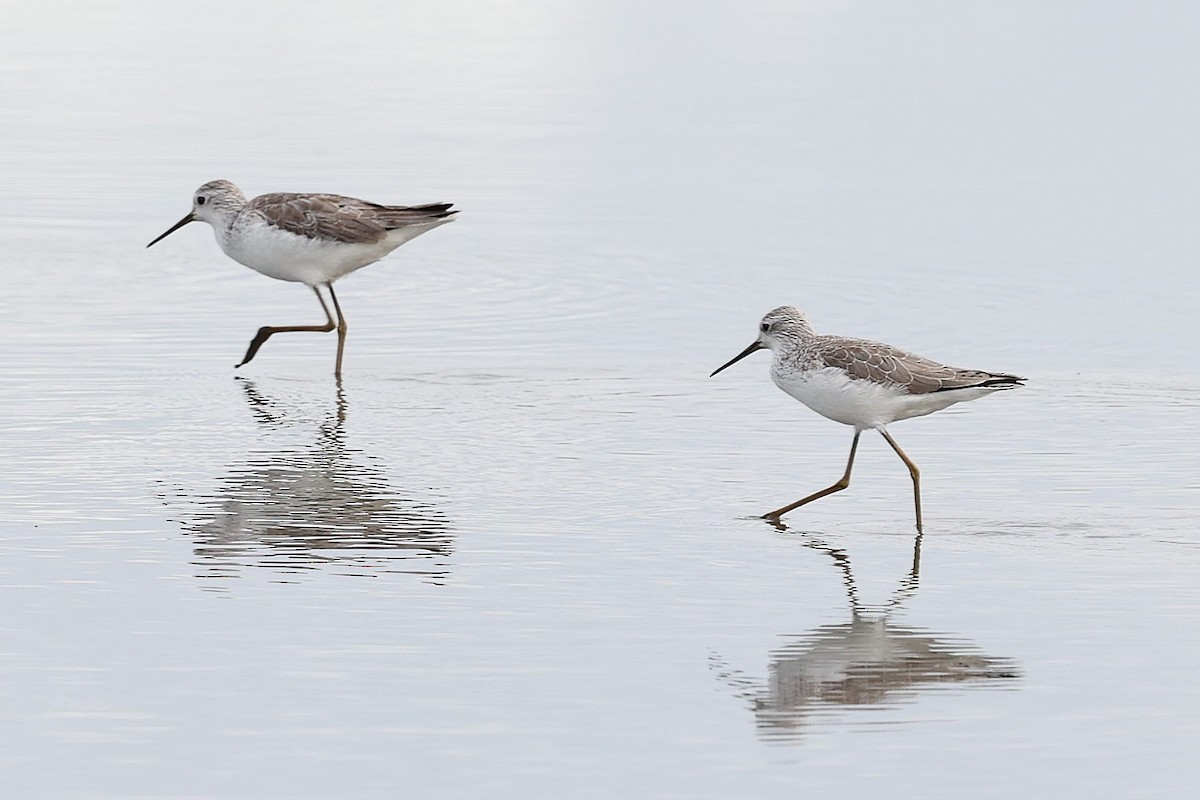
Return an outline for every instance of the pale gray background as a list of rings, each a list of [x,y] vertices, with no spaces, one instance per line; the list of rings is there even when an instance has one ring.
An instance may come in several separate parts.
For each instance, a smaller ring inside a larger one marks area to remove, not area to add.
[[[0,780],[11,797],[95,798],[572,797],[1153,797],[1186,795],[1198,781],[1200,587],[1200,378],[1196,377],[1200,11],[1188,3],[205,2],[27,3],[6,8],[0,31],[0,268],[4,277],[0,398]],[[851,431],[812,414],[771,386],[763,354],[710,381],[706,374],[750,342],[760,315],[783,302],[806,308],[819,330],[886,340],[953,364],[1026,374],[1029,387],[892,428],[924,472],[927,533],[915,588],[909,476],[877,436],[865,438],[851,489],[793,515],[784,534],[752,517],[830,483],[843,467]],[[341,401],[332,383],[333,336],[281,335],[241,372],[232,370],[257,326],[321,321],[308,289],[268,280],[224,258],[206,226],[191,225],[148,251],[143,246],[186,212],[196,185],[231,178],[247,191],[336,191],[385,202],[456,201],[462,217],[339,285],[351,328]],[[846,563],[864,609],[897,602],[889,623],[850,625]],[[930,675],[903,671],[889,647],[928,655]],[[844,647],[872,643],[849,678]]]

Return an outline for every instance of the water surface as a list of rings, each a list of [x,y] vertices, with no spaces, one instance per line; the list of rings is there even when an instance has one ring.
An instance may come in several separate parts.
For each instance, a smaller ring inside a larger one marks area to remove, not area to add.
[[[116,12],[84,3],[22,6],[0,32],[3,312],[0,556],[0,767],[10,794],[33,797],[766,797],[785,794],[1038,797],[1182,796],[1197,782],[1200,550],[1196,299],[1197,111],[1179,100],[1196,80],[1197,14],[1113,2],[1079,7],[789,3],[713,4],[253,5],[220,3]],[[232,369],[258,325],[320,321],[308,290],[268,280],[224,258],[202,225],[143,248],[186,210],[193,188],[222,176],[248,191],[331,190],[388,202],[455,201],[462,217],[338,285],[351,326],[343,385],[332,381],[333,337],[279,335],[243,370]],[[806,309],[819,330],[882,339],[955,364],[1026,374],[1028,387],[896,426],[892,432],[923,470],[926,535],[915,537],[908,474],[878,436],[864,436],[851,488],[791,515],[780,531],[755,516],[831,483],[843,468],[851,431],[808,412],[769,384],[765,354],[709,380],[708,373],[748,343],[763,312],[786,302]]]

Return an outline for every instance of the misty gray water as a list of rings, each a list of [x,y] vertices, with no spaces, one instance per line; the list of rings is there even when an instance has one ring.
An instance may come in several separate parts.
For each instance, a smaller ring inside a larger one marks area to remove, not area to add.
[[[0,412],[0,780],[11,797],[119,798],[414,797],[1185,797],[1199,778],[1200,670],[1200,378],[1196,371],[1200,111],[1194,105],[1200,13],[1187,5],[876,3],[218,3],[30,4],[9,9],[0,32],[0,268],[4,274]],[[909,474],[877,435],[864,435],[850,489],[792,513],[779,531],[754,516],[832,483],[843,469],[852,431],[811,413],[770,384],[765,353],[707,378],[752,339],[761,314],[783,303],[805,308],[819,331],[883,340],[956,365],[1025,374],[1029,386],[892,427],[922,471],[926,535],[914,536]],[[148,250],[143,246],[187,211],[194,188],[222,177],[247,191],[333,191],[388,203],[455,202],[462,215],[337,285],[350,325],[343,386],[333,383],[334,336],[286,333],[234,370],[259,325],[321,322],[311,291],[260,276],[223,257],[206,225],[191,225]]]

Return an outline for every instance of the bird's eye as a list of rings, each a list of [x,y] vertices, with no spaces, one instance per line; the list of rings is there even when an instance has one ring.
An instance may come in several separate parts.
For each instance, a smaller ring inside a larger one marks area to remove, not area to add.
[[[769,332],[771,326],[768,322],[763,322],[760,326],[761,332]]]
[[[197,196],[196,200],[196,204],[199,205],[204,205],[206,201],[206,197],[204,196]]]

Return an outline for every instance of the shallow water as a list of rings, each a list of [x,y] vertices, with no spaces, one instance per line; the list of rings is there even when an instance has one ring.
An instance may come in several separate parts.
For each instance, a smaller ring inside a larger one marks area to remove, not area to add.
[[[1178,100],[1195,76],[1196,12],[1135,6],[959,8],[940,5],[520,3],[405,8],[363,2],[318,8],[218,3],[113,14],[82,3],[20,8],[0,32],[0,73],[4,298],[0,544],[0,764],[9,793],[30,797],[761,797],[784,794],[1013,797],[1180,796],[1194,786],[1198,711],[1200,384],[1189,356],[1197,336],[1195,108]],[[308,290],[267,280],[225,259],[199,224],[143,249],[186,211],[192,189],[221,176],[250,192],[325,189],[390,202],[456,201],[462,217],[338,285],[351,326],[343,386],[332,381],[333,338],[316,334],[276,336],[247,368],[232,369],[257,326],[320,320]],[[819,330],[882,339],[955,364],[1026,374],[1028,387],[895,426],[892,433],[922,468],[926,535],[914,535],[908,474],[878,436],[864,436],[850,489],[790,515],[780,531],[755,516],[832,482],[843,468],[851,431],[810,413],[770,385],[764,354],[709,380],[708,373],[749,343],[761,313],[785,302],[806,308]]]

